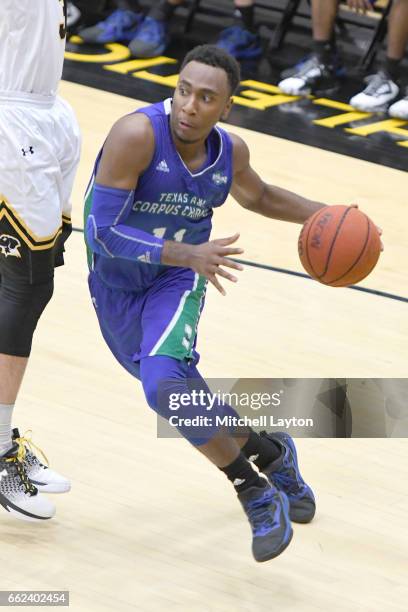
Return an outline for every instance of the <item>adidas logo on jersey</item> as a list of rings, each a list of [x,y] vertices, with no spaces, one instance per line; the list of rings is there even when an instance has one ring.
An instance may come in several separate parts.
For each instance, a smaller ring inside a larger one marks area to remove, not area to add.
[[[170,171],[168,166],[165,160],[164,159],[156,166],[156,170],[159,171],[169,173]]]
[[[215,184],[217,185],[226,184],[228,179],[226,175],[223,175],[219,172],[212,174],[212,179]]]
[[[150,257],[150,253],[148,252],[146,252],[146,253],[138,257],[137,260],[146,263],[150,263],[151,261]]]

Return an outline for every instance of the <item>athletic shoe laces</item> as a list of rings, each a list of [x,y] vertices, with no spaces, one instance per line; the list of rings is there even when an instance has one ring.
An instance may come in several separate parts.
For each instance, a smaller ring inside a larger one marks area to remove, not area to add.
[[[14,443],[18,446],[16,454],[11,457],[8,457],[3,460],[10,465],[11,470],[9,474],[11,478],[5,480],[5,490],[8,491],[13,492],[17,489],[31,496],[37,495],[37,489],[31,482],[28,477],[24,464],[27,454],[26,443],[29,448],[34,447],[46,458],[43,452],[33,444],[30,438],[24,436],[13,439]]]
[[[388,92],[381,91],[381,89],[384,85],[388,85],[389,90],[390,89],[389,84],[391,80],[385,72],[380,71],[377,73],[368,77],[367,76],[368,85],[364,91],[365,95],[377,96]]]
[[[270,508],[271,501],[269,493],[264,494],[254,501],[248,503],[247,510],[247,514],[251,524],[254,535],[260,536],[265,535],[271,531],[275,526],[274,518]]]
[[[295,76],[298,77],[307,76],[310,71],[318,69],[322,71],[322,66],[323,66],[316,55],[313,55],[299,64],[299,70]]]
[[[33,430],[27,430],[24,435],[13,438],[14,443],[18,444],[18,449],[16,459],[22,464],[25,460],[29,465],[40,464],[40,462],[37,458],[34,453],[34,449],[42,456],[47,467],[49,464],[48,460],[44,452],[38,446],[33,443],[31,436]]]
[[[117,9],[103,21],[97,25],[110,26],[114,30],[121,30],[119,29],[132,26],[136,21],[131,12],[121,9]]]
[[[273,473],[273,480],[276,485],[280,488],[284,489],[285,493],[289,495],[294,495],[299,494],[299,490],[301,487],[298,482],[294,473],[293,469],[288,468],[286,471],[277,471]]]
[[[163,37],[165,32],[165,28],[164,23],[158,20],[148,17],[146,17],[143,23],[142,29],[140,31],[138,38],[142,39],[147,42],[156,42]]]

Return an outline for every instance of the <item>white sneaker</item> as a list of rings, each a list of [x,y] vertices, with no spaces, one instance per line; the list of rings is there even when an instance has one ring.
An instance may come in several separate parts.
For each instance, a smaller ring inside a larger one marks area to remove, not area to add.
[[[21,455],[19,444],[14,444],[11,450],[0,458],[0,505],[15,518],[28,521],[42,521],[52,518],[55,514],[55,505],[44,496],[39,493],[37,489],[30,481],[25,470]]]
[[[71,2],[67,1],[67,28],[69,29],[76,25],[79,21],[81,17],[81,12],[77,7],[76,5]]]
[[[393,101],[398,96],[399,88],[397,84],[390,78],[386,72],[381,70],[377,73],[366,78],[368,85],[364,90],[351,98],[349,104],[359,110],[366,112],[376,112],[385,111],[389,103]]]
[[[408,86],[405,91],[405,97],[392,104],[388,109],[388,113],[391,117],[403,119],[408,119]]]
[[[40,462],[40,461],[31,449],[36,446],[32,443],[31,438],[24,437],[20,437],[19,431],[16,427],[13,431],[13,442],[24,448],[23,459],[24,467],[29,479],[38,490],[42,492],[53,493],[62,493],[67,492],[71,489],[71,484],[69,480]],[[44,457],[47,464],[48,462],[41,450],[36,447]]]
[[[279,89],[284,93],[288,95],[307,95],[313,92],[317,89],[329,89],[335,86],[337,81],[335,67],[330,65],[324,64],[316,54],[311,56],[287,72],[291,73],[288,77],[281,80],[278,84]]]

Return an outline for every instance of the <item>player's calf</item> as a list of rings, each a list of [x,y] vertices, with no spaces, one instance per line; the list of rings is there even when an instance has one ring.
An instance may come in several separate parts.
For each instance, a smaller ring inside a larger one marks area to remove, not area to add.
[[[0,291],[0,353],[12,356],[29,357],[31,350],[33,335],[40,317],[52,297],[54,284],[52,278],[44,283],[33,284],[16,278],[11,275],[3,275]]]

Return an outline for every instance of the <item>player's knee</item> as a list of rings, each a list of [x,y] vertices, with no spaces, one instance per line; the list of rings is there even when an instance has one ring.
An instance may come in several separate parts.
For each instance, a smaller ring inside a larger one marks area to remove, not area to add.
[[[147,403],[153,410],[165,418],[168,419],[171,414],[169,407],[169,395],[173,392],[179,391],[180,384],[184,387],[186,380],[183,363],[175,359],[165,356],[153,356],[142,359],[140,363],[140,376]]]
[[[35,284],[3,278],[0,291],[0,353],[17,356],[28,357],[30,353],[33,335],[40,317],[50,300],[53,294],[54,283],[52,278],[43,283]]]
[[[52,298],[54,290],[54,283],[53,278],[52,280],[38,285],[34,285],[34,289],[31,293],[31,304],[39,320],[39,318]]]
[[[151,378],[145,379],[142,378],[142,384],[146,400],[148,404],[153,410],[157,411],[157,381]]]

